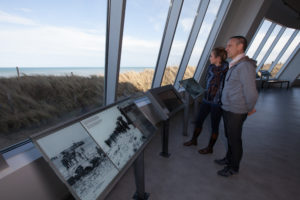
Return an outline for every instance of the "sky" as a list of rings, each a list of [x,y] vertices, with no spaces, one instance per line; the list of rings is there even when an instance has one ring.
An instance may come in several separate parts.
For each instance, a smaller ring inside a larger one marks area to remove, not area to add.
[[[105,57],[106,19],[107,0],[54,0],[50,1],[30,0],[11,0],[9,1],[0,1],[0,67],[69,67],[76,66],[103,67]],[[170,4],[170,0],[127,0],[125,17],[121,63],[121,67],[146,67],[151,67],[155,66],[157,59],[165,25]],[[170,63],[178,63],[179,57],[182,55],[196,12],[200,0],[186,0],[184,3],[178,26],[176,32],[176,38],[173,43],[172,52]],[[217,10],[208,10],[208,17],[213,19],[216,14]],[[208,26],[209,21],[203,23],[203,29]],[[220,2],[220,0],[212,0],[211,7],[216,2]]]
[[[53,0],[49,1],[33,0],[11,0],[7,1],[1,0],[0,5],[0,67],[103,67],[105,60],[106,24],[107,0]],[[165,25],[170,4],[170,0],[127,0],[124,27],[121,62],[121,67],[154,67],[156,64]],[[200,0],[185,0],[182,9],[172,46],[168,62],[168,65],[179,65],[197,10]],[[189,65],[196,66],[216,17],[221,0],[211,0],[209,6],[206,16],[201,28],[190,60]],[[263,38],[263,30],[266,30],[267,26],[262,26],[262,31],[257,36],[257,38]],[[259,45],[258,39],[254,46]],[[254,50],[249,49],[249,53],[253,52]],[[279,44],[278,49],[282,48]]]

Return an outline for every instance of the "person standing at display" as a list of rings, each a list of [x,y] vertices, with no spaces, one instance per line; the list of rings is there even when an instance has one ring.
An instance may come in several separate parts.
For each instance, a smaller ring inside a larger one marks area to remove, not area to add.
[[[212,133],[207,147],[199,150],[199,153],[204,154],[213,153],[213,147],[218,137],[219,129],[219,124],[221,119],[222,113],[220,102],[222,87],[225,76],[228,69],[228,62],[226,61],[227,57],[227,53],[223,47],[219,47],[213,49],[210,56],[210,65],[206,77],[206,91],[202,102],[200,106],[199,112],[197,117],[195,130],[194,130],[192,138],[190,141],[184,143],[185,146],[197,145],[197,139],[200,134],[202,130],[203,123],[210,112],[211,114],[211,125]]]
[[[256,62],[248,58],[244,53],[247,47],[247,40],[242,36],[234,36],[229,39],[226,49],[228,57],[232,59],[229,65],[229,69],[225,78],[221,99],[222,105],[225,134],[227,138],[228,144],[227,154],[226,154],[225,158],[219,160],[215,160],[216,163],[222,165],[227,165],[225,168],[217,172],[219,175],[227,177],[232,175],[238,173],[243,151],[242,144],[242,130],[243,124],[247,117],[257,111],[254,108],[258,97],[258,93],[256,87]]]

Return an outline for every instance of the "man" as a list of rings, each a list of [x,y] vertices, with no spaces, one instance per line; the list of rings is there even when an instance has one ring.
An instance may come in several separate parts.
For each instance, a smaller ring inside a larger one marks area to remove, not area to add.
[[[248,116],[257,111],[254,108],[258,95],[256,88],[256,65],[255,61],[248,58],[244,53],[247,47],[247,40],[242,36],[234,36],[229,39],[226,48],[229,58],[233,59],[232,60],[229,65],[229,69],[224,80],[224,86],[221,99],[222,103],[223,116],[225,132],[228,142],[228,149],[225,158],[219,160],[215,160],[216,163],[222,165],[227,165],[225,168],[217,172],[219,175],[227,177],[238,173],[243,151],[242,144],[242,127],[244,122]]]

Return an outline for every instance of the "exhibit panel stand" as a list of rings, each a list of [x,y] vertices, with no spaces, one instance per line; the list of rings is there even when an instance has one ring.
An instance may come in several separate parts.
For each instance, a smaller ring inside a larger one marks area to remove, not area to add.
[[[161,133],[162,140],[161,138],[162,146],[162,152],[160,154],[161,156],[166,158],[170,157],[171,153],[170,155],[168,148],[169,150],[168,146],[169,142],[169,127],[170,123],[168,122],[171,120],[167,119],[162,122],[162,135]]]
[[[154,88],[151,89],[146,93],[153,106],[156,111],[160,116],[160,122],[162,125],[161,140],[162,144],[162,152],[159,154],[167,159],[170,155],[169,150],[168,151],[169,134],[170,118],[176,114],[183,109],[184,109],[185,105],[183,100],[182,100],[181,96],[177,91],[172,85],[166,85],[166,86]]]
[[[135,183],[136,185],[136,192],[133,197],[134,200],[146,200],[149,198],[150,194],[145,192],[145,180],[144,163],[144,151],[142,151],[135,161],[134,164]]]
[[[194,109],[193,118],[197,118],[196,117],[198,109],[198,100],[201,98],[205,91],[199,83],[193,78],[188,78],[190,79],[187,79],[179,81],[181,87],[183,87],[185,91],[184,90],[185,102],[184,112],[183,129],[183,135],[186,136],[188,135],[189,117],[190,105],[190,101],[193,101],[194,105]]]
[[[183,122],[183,136],[188,136],[188,131],[189,115],[190,99],[190,95],[186,92],[184,93],[185,99],[185,105],[184,109]]]
[[[127,99],[89,113],[68,122],[49,129],[32,136],[32,140],[50,166],[76,199],[81,200],[103,200],[115,185],[131,166],[134,166],[135,176],[136,193],[133,198],[139,200],[148,200],[149,194],[145,192],[144,155],[143,151],[154,135],[154,130],[156,130],[139,109],[133,101]]]

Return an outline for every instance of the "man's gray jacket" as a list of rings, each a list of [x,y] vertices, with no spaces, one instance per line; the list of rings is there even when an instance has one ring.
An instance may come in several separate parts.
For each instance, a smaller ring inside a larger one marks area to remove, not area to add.
[[[241,58],[237,63],[230,67],[226,75],[224,82],[224,86],[221,99],[222,105],[222,110],[229,111],[234,113],[243,114],[250,112],[254,107],[256,103],[258,97],[258,93],[256,87],[256,65],[255,61],[250,59],[246,56]]]

